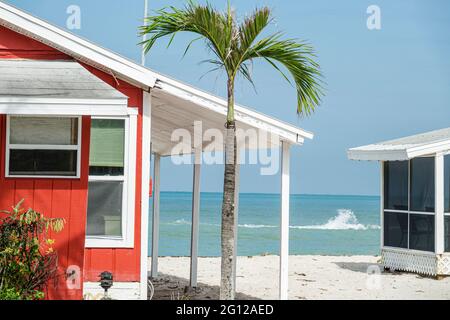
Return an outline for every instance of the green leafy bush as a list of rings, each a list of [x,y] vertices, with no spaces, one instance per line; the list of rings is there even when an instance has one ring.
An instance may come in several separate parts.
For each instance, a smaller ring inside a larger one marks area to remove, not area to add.
[[[53,248],[55,240],[48,238],[49,231],[60,232],[63,228],[65,223],[64,219],[54,218],[47,218],[42,214],[31,209],[23,210],[21,206],[23,202],[23,199],[10,211],[1,211],[3,218],[0,219],[0,300],[32,300],[44,298],[44,290],[49,280],[53,279],[56,275],[57,271],[57,255]]]

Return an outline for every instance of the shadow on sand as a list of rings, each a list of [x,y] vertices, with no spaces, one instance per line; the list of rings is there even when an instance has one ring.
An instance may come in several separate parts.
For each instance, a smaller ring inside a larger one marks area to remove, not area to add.
[[[154,287],[154,291],[153,300],[217,300],[219,297],[219,286],[215,286],[199,283],[196,288],[186,289],[189,284],[189,280],[187,279],[160,273],[157,279],[150,279]],[[236,292],[236,300],[259,300],[259,298]]]
[[[335,262],[336,265],[341,268],[356,272],[368,273],[369,271],[374,270],[371,268],[375,268],[378,267],[378,269],[382,274],[384,271],[384,267],[380,264],[375,263],[357,262]]]
[[[360,272],[368,274],[373,274],[375,269],[368,269],[371,267],[378,267],[381,275],[384,276],[390,275],[394,275],[413,274],[417,278],[421,278],[440,279],[439,277],[420,274],[405,271],[385,269],[381,264],[377,263],[353,262],[335,262],[335,264],[341,268],[349,270],[356,272]]]

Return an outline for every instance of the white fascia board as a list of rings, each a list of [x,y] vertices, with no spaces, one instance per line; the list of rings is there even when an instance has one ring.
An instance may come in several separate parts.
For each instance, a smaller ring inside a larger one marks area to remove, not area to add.
[[[58,99],[38,99],[34,101],[31,99],[19,99],[23,101],[12,101],[15,99],[0,99],[0,114],[17,115],[51,115],[80,116],[84,115],[97,116],[125,116],[129,114],[129,112],[126,99],[106,100],[90,100]]]
[[[237,121],[248,125],[280,136],[281,140],[296,144],[302,144],[305,138],[311,139],[313,138],[313,134],[291,125],[286,124],[262,114],[248,109],[244,107],[236,105],[235,108],[235,117]],[[158,81],[155,88],[174,96],[193,103],[209,110],[226,116],[227,112],[227,102],[224,100],[217,97],[191,87],[172,80],[169,82],[165,81]],[[159,80],[161,79],[158,75]]]
[[[46,98],[34,97],[20,97],[14,96],[8,97],[0,97],[0,104],[56,104],[61,105],[68,104],[91,105],[93,104],[98,105],[116,105],[120,106],[127,105],[127,97],[122,98],[110,99],[76,99],[54,98],[50,97]]]
[[[347,151],[347,155],[350,160],[367,161],[400,161],[409,159],[407,154],[405,150],[364,150],[350,149]]]
[[[0,24],[8,28],[37,40],[54,48],[88,63],[94,63],[114,72],[120,77],[120,75],[133,80],[139,83],[144,87],[153,87],[156,81],[155,75],[152,71],[141,66],[121,56],[111,52],[77,36],[63,30],[7,4],[0,1]]]
[[[371,145],[357,148],[349,149],[347,153],[349,159],[352,160],[381,161],[398,161],[409,160],[413,158],[435,154],[441,152],[445,152],[450,150],[450,139],[433,143],[418,145],[408,145],[398,146],[386,145],[383,149],[383,145]]]
[[[433,154],[440,152],[445,152],[449,150],[450,150],[450,140],[443,140],[445,141],[441,141],[429,144],[417,146],[417,147],[408,148],[406,151],[410,159],[412,158]]]

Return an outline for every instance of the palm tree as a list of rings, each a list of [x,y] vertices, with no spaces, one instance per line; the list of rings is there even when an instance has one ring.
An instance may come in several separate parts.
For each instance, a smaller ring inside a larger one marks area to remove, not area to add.
[[[145,18],[146,25],[141,27],[141,35],[150,35],[149,39],[143,42],[146,54],[151,49],[157,40],[166,36],[171,36],[169,46],[177,32],[189,32],[198,36],[188,44],[184,53],[185,55],[194,41],[202,39],[215,57],[206,61],[214,65],[214,70],[223,69],[227,76],[227,108],[225,147],[225,164],[221,232],[221,276],[220,299],[225,300],[234,299],[235,290],[234,285],[234,240],[235,236],[234,227],[235,205],[234,201],[236,164],[236,138],[234,108],[234,84],[238,75],[242,76],[253,84],[250,69],[250,65],[254,59],[263,59],[276,69],[287,81],[291,82],[282,68],[286,69],[292,78],[297,92],[297,114],[309,115],[320,102],[322,94],[320,67],[314,60],[314,54],[312,48],[308,44],[291,39],[282,40],[282,33],[276,33],[262,38],[261,33],[272,22],[271,11],[268,7],[258,8],[249,16],[238,22],[228,2],[228,9],[224,12],[219,11],[209,4],[201,5],[189,0],[183,8],[167,7],[157,11],[155,15]]]

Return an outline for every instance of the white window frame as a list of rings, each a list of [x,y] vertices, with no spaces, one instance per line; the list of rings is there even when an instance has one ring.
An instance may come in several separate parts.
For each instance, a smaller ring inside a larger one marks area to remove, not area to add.
[[[137,109],[133,108],[129,108],[129,117],[104,116],[92,117],[92,119],[112,119],[125,121],[125,134],[124,157],[124,176],[89,176],[89,182],[96,181],[123,181],[122,204],[122,236],[92,236],[86,235],[85,248],[134,248],[134,232],[135,210],[136,165],[137,118]]]
[[[444,208],[444,220],[443,224],[444,224],[442,227],[444,231],[443,232],[445,238],[445,217],[446,217],[450,216],[450,212],[446,212]],[[445,161],[445,157],[449,156],[450,158],[450,151],[448,151],[443,153],[443,157],[444,157],[443,161]],[[443,249],[445,254],[446,254],[450,253],[449,251],[445,251],[445,244],[444,242]],[[445,171],[443,173],[445,178]],[[446,190],[444,188],[444,195]],[[445,195],[444,198],[445,200]],[[445,204],[444,207],[445,209]],[[445,170],[445,168],[443,169]]]
[[[428,253],[434,255],[436,251],[428,251],[415,249],[410,248],[410,214],[419,215],[432,215],[436,218],[436,207],[434,212],[418,211],[410,211],[411,201],[411,159],[408,160],[404,160],[408,162],[408,210],[385,209],[384,204],[384,199],[386,196],[384,193],[384,185],[385,181],[384,172],[384,164],[391,161],[385,161],[383,166],[382,177],[383,185],[381,189],[383,193],[382,212],[383,212],[382,221],[384,221],[384,214],[386,213],[406,213],[408,218],[407,235],[407,248],[395,247],[384,245],[384,232],[385,234],[384,226],[384,222],[381,227],[383,230],[383,239],[381,240],[383,244],[382,248],[393,249],[401,251],[401,250],[405,251],[412,252]],[[435,158],[435,155],[416,157],[419,158],[431,157]],[[437,231],[435,227],[434,233],[436,239],[436,233]],[[437,190],[435,190],[435,199],[437,195]],[[436,250],[436,240],[434,246],[435,250]]]
[[[30,115],[22,116],[28,118],[32,117],[61,118],[78,118],[78,128],[77,145],[47,145],[43,144],[39,145],[35,144],[10,144],[10,116],[19,117],[22,115],[7,115],[6,122],[6,134],[5,177],[8,178],[28,178],[37,179],[41,178],[46,179],[79,179],[81,170],[81,161],[82,139],[82,116],[50,115]],[[11,174],[9,173],[10,157],[10,151],[13,150],[77,150],[77,156],[76,175],[23,175]]]
[[[444,160],[445,162],[445,157],[448,157],[446,156],[450,157],[450,151],[446,151],[448,152],[443,153]],[[445,212],[445,209],[444,212],[444,216],[450,216],[450,210],[449,212]],[[445,176],[445,171],[444,172],[444,178]],[[446,189],[445,191],[444,189],[444,195],[445,193]],[[445,168],[443,169],[445,170]]]

